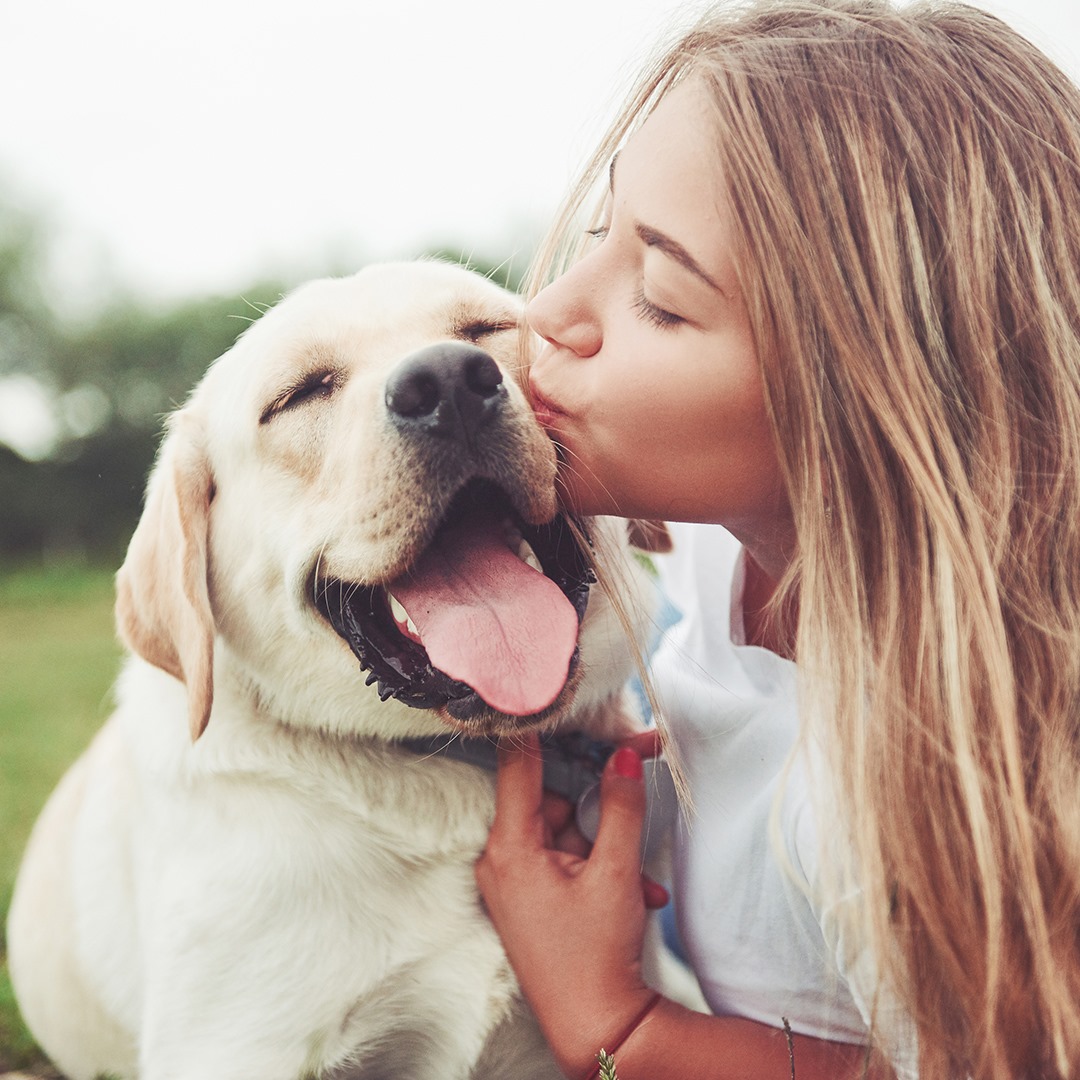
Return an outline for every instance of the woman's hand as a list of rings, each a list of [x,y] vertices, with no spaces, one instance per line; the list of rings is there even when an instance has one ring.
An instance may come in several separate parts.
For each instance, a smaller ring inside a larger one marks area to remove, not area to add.
[[[612,755],[601,779],[601,823],[591,854],[579,835],[575,840],[566,803],[545,797],[542,787],[542,757],[535,735],[500,745],[496,816],[487,846],[476,867],[477,884],[519,980],[562,1069],[568,1076],[587,1076],[595,1066],[597,1051],[620,1035],[654,995],[641,977],[641,955],[648,907],[662,907],[667,901],[666,890],[642,876],[639,850],[645,803],[641,758],[634,749],[625,746]]]
[[[626,1037],[617,1054],[620,1074],[663,1080],[701,1075],[723,1080],[786,1080],[794,1053],[800,1080],[883,1080],[893,1074],[885,1065],[868,1065],[866,1048],[795,1035],[741,1017],[701,1015],[663,997],[651,1008],[655,995],[642,981],[640,961],[648,907],[664,905],[667,892],[641,875],[639,849],[645,802],[640,755],[629,746],[615,753],[601,778],[601,823],[592,853],[579,833],[575,840],[569,803],[543,794],[541,755],[536,738],[528,737],[500,749],[496,818],[487,847],[476,866],[477,883],[524,991],[564,1074],[577,1079],[595,1075],[597,1053]],[[649,735],[631,744],[647,754],[656,751]]]

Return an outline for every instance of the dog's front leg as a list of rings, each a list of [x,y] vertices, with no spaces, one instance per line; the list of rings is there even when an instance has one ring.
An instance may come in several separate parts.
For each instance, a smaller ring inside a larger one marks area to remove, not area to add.
[[[356,831],[302,801],[287,787],[231,775],[197,779],[186,793],[170,789],[167,808],[146,824],[154,842],[140,870],[139,933],[142,949],[142,1005],[139,1038],[140,1080],[291,1080],[320,1073],[343,1059],[336,1038],[354,1002],[373,991],[379,971],[365,955],[371,929],[354,917],[361,889],[342,855]]]
[[[288,989],[303,983],[302,972],[293,977],[287,940],[277,952],[271,935],[252,933],[252,928],[198,925],[181,913],[178,923],[188,922],[170,943],[162,943],[147,955],[144,1003],[139,1042],[139,1080],[296,1080],[313,1074],[320,1063],[316,1035],[318,1028],[305,987],[298,990],[293,1000]]]

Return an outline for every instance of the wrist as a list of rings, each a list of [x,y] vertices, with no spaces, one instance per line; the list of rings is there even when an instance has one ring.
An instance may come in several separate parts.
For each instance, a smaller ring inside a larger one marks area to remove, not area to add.
[[[641,1009],[621,1031],[607,1044],[602,1046],[596,1056],[596,1063],[586,1076],[586,1080],[598,1080],[602,1064],[602,1057],[606,1055],[613,1060],[622,1050],[664,1000],[660,992],[652,991]]]
[[[693,1013],[684,1006],[658,994],[656,999],[627,1034],[616,1054],[612,1053],[619,1080],[655,1080],[660,1076],[713,1075],[708,1069],[700,1072],[696,1067],[688,1071],[682,1067],[682,1054],[693,1041],[696,1030],[694,1021],[716,1019]],[[674,1071],[668,1068],[672,1063],[676,1064]]]
[[[599,1061],[598,1054],[602,1048],[611,1054],[617,1044],[625,1045],[629,1035],[642,1021],[649,1009],[663,1000],[657,992],[642,983],[633,988],[607,989],[603,991],[597,988],[567,997],[560,995],[557,1006],[549,1000],[547,1008],[543,1008],[544,1000],[529,999],[562,1074],[573,1080],[588,1080],[596,1075]]]

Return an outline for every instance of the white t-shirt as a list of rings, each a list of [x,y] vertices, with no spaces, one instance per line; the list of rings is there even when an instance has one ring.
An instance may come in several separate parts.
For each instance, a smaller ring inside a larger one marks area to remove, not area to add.
[[[846,953],[834,912],[822,907],[814,895],[818,857],[817,829],[802,761],[791,757],[798,730],[795,664],[767,650],[744,644],[742,612],[743,556],[740,544],[720,526],[673,525],[674,553],[657,559],[663,590],[682,616],[665,634],[651,662],[654,685],[688,782],[694,810],[677,827],[674,890],[679,929],[690,965],[714,1014],[744,1016],[778,1028],[787,1020],[793,1032],[860,1045],[868,1041],[874,977],[872,960],[864,953]],[[903,1039],[908,1051],[886,1046],[901,1076],[914,1077],[910,1040]],[[782,784],[783,798],[778,814],[779,844],[773,843],[775,797]],[[883,1031],[880,1008],[875,1025],[879,1042]]]

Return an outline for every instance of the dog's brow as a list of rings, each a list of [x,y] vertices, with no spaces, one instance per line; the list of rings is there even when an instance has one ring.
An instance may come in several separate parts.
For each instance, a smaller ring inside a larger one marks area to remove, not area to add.
[[[455,313],[452,321],[454,336],[474,340],[490,334],[519,329],[520,323],[518,314],[511,310],[500,311],[465,309]]]
[[[343,380],[340,370],[333,367],[316,366],[311,370],[292,379],[278,391],[263,409],[259,417],[260,426],[267,423],[280,413],[307,397],[322,390],[330,392],[338,388]]]

